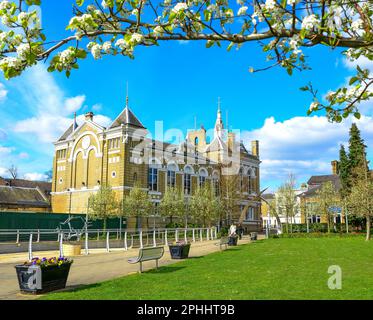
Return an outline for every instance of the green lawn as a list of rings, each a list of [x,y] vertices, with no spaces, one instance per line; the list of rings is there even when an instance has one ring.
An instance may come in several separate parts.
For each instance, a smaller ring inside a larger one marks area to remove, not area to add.
[[[373,299],[373,242],[365,242],[363,237],[337,238],[308,238],[276,239],[264,240],[215,253],[203,257],[189,259],[173,265],[163,267],[156,271],[151,271],[136,275],[132,275],[70,291],[45,295],[42,299]],[[327,272],[329,265],[339,265],[342,269],[342,290],[330,290],[327,286],[327,281],[330,276]]]

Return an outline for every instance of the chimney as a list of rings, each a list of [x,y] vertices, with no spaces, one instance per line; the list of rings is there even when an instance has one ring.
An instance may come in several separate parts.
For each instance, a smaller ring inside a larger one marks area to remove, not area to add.
[[[337,160],[332,160],[334,161],[331,161],[332,170],[332,174],[334,175],[338,175],[339,173],[339,164]]]
[[[93,116],[94,116],[93,112],[89,112],[85,114],[85,120],[88,120],[93,121]]]
[[[252,149],[252,153],[253,155],[258,157],[259,159],[259,141],[257,140],[255,140],[251,142]]]

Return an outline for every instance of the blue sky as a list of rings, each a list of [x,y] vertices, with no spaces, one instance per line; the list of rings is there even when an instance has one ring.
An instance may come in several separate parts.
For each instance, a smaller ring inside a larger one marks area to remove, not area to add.
[[[154,121],[163,120],[165,129],[178,128],[185,131],[194,127],[194,117],[208,129],[213,127],[216,115],[218,97],[221,97],[223,114],[228,110],[230,127],[241,130],[243,141],[249,145],[251,139],[259,139],[261,143],[262,173],[262,186],[274,189],[292,171],[300,182],[306,181],[313,174],[330,174],[330,161],[338,157],[338,144],[346,142],[351,119],[342,124],[329,124],[321,113],[314,117],[307,117],[306,113],[312,98],[298,89],[311,81],[322,95],[346,82],[346,78],[353,73],[351,67],[338,52],[323,47],[306,50],[311,71],[296,72],[291,78],[284,70],[278,68],[255,74],[248,72],[249,68],[266,66],[265,55],[256,43],[246,44],[240,50],[232,49],[229,53],[223,48],[205,48],[205,42],[162,42],[159,47],[136,48],[134,61],[122,56],[108,57],[95,61],[90,57],[81,63],[80,68],[68,79],[62,74],[48,74],[43,64],[29,70],[19,78],[6,81],[0,77],[0,175],[6,175],[6,168],[13,163],[17,165],[21,175],[30,178],[42,178],[43,173],[52,167],[53,142],[70,123],[75,109],[79,115],[91,110],[100,116],[96,118],[105,124],[117,116],[124,107],[127,81],[129,85],[130,107],[138,117],[151,131],[154,127]],[[50,41],[69,34],[64,28],[71,17],[71,1],[56,2],[49,0],[42,5],[43,26]],[[373,146],[373,135],[372,102],[363,107],[364,115],[358,124],[369,147]]]

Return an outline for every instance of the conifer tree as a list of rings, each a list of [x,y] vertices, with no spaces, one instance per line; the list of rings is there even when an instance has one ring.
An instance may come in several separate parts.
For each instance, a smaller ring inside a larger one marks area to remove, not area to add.
[[[339,160],[339,175],[341,183],[341,188],[340,192],[342,198],[345,198],[349,193],[350,188],[351,184],[350,177],[350,164],[348,156],[345,149],[344,145],[340,145]]]
[[[349,162],[351,173],[352,178],[356,176],[356,171],[360,169],[360,168],[364,168],[368,171],[366,156],[366,146],[363,139],[361,138],[360,131],[355,123],[353,123],[350,129],[349,148]]]

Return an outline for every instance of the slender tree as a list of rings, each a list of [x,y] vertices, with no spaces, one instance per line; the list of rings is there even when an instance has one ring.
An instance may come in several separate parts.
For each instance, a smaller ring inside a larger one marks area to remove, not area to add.
[[[339,195],[331,181],[323,183],[320,189],[316,191],[316,195],[317,205],[318,209],[323,216],[326,217],[327,223],[327,230],[330,234],[331,227],[334,223],[333,219],[334,215],[333,211],[331,210],[333,206],[338,206],[340,202]]]
[[[128,195],[124,197],[123,204],[123,209],[127,212],[128,216],[135,217],[136,219],[137,227],[139,227],[139,222],[142,217],[148,217],[151,213],[153,209],[153,205],[151,201],[147,192],[141,189],[137,183],[130,191]]]
[[[170,223],[172,223],[174,218],[180,218],[185,217],[186,212],[185,207],[184,197],[182,193],[178,188],[172,187],[168,187],[165,192],[159,206],[159,209],[161,216],[169,218]],[[185,220],[187,224],[187,217]]]
[[[97,193],[90,196],[88,200],[88,214],[94,219],[103,219],[103,227],[106,231],[107,223],[107,219],[113,217],[120,215],[120,207],[118,201],[116,200],[116,196],[114,192],[110,186],[105,186],[101,185],[101,186]]]
[[[290,232],[289,231],[289,218],[290,220],[290,230],[292,233],[292,225],[294,217],[297,211],[298,205],[295,192],[295,188],[296,184],[294,176],[291,173],[288,178],[279,188],[277,194],[277,206],[278,214],[285,216],[286,233]]]
[[[366,222],[366,239],[367,241],[371,239],[371,231],[370,233],[371,226],[371,222],[373,215],[373,181],[365,169],[361,169],[360,172],[357,172],[357,178],[352,185],[351,192],[348,198],[348,207],[350,212],[359,217],[365,218]]]
[[[202,222],[203,227],[211,227],[212,223],[217,220],[221,211],[222,205],[218,198],[215,194],[210,185],[206,183],[202,186],[198,188],[192,197],[190,203],[190,208],[191,214],[194,220]]]

